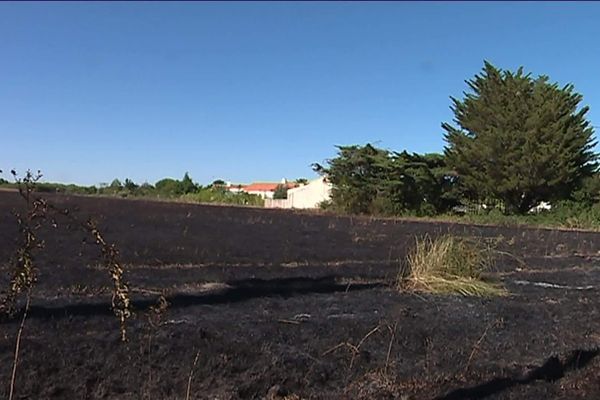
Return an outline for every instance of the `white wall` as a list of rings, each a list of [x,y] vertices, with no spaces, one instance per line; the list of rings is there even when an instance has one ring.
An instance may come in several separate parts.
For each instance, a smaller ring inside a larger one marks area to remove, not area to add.
[[[290,209],[292,208],[292,204],[290,199],[265,199],[264,207],[267,208],[283,208]]]
[[[265,202],[265,207],[270,208],[294,208],[301,209],[318,208],[319,203],[330,199],[331,187],[330,183],[326,182],[324,178],[319,178],[309,182],[308,184],[288,190],[286,200],[273,200]]]
[[[246,193],[257,195],[263,198],[264,199],[272,199],[274,194],[274,192],[272,191],[249,191]]]

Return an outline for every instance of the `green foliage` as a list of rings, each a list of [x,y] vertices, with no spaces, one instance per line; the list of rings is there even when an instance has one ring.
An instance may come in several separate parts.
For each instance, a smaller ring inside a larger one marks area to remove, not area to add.
[[[273,199],[287,199],[287,195],[288,189],[286,185],[280,184],[276,186],[276,188],[273,195]]]
[[[392,153],[386,162],[382,187],[384,197],[392,200],[393,208],[389,210],[392,214],[413,213],[420,215],[432,215],[449,211],[453,207],[459,204],[462,193],[458,180],[446,166],[443,156],[438,154],[428,154],[422,155],[405,152],[399,153]],[[386,213],[386,209],[381,211]]]
[[[73,184],[48,183],[44,182],[37,182],[34,188],[35,192],[46,193],[63,193],[85,195],[92,195],[98,193],[98,189],[94,186],[81,186]]]
[[[109,186],[109,188],[110,188],[117,191],[122,189],[123,187],[123,185],[119,179],[114,179]]]
[[[588,176],[583,179],[581,187],[573,193],[572,198],[575,202],[588,206],[591,206],[596,203],[600,202],[600,173],[595,173],[591,176]]]
[[[155,184],[156,191],[158,195],[166,197],[172,197],[196,192],[199,188],[199,186],[193,182],[188,173],[186,172],[182,180],[181,181],[170,178],[166,178],[158,181]]]
[[[218,185],[203,187],[193,182],[187,172],[181,181],[169,178],[159,180],[154,186],[146,182],[140,185],[128,178],[122,182],[118,179],[114,179],[110,185],[102,184],[100,188],[55,183],[36,182],[35,188],[36,192],[96,195],[102,195],[124,197],[154,197],[203,203],[211,203],[254,206],[260,207],[264,205],[264,201],[260,196],[248,194],[243,192],[237,193],[229,192],[224,186]],[[16,183],[6,182],[7,187],[16,187]]]
[[[155,196],[156,194],[156,189],[152,185],[147,182],[144,182],[136,189],[135,194],[138,196],[142,197]]]
[[[596,169],[596,156],[593,152],[593,129],[586,117],[588,106],[577,109],[583,97],[574,91],[573,85],[559,86],[555,83],[549,83],[548,76],[540,76],[534,79],[521,68],[516,72],[503,71],[486,62],[482,73],[467,82],[472,92],[465,95],[463,100],[452,98],[456,127],[448,123],[442,124],[448,145],[445,152],[449,164],[459,175],[470,196],[476,200],[491,198],[503,201],[506,212],[523,214],[541,201],[567,200]]]
[[[182,194],[183,193],[179,181],[171,178],[165,178],[156,182],[154,186],[158,195],[170,197]]]
[[[132,179],[126,178],[123,186],[126,191],[133,193],[139,187],[136,183],[131,180]]]
[[[340,146],[337,157],[328,161],[328,166],[314,165],[316,171],[327,176],[333,186],[331,204],[332,208],[349,213],[396,215],[408,214],[429,215],[446,212],[459,203],[462,193],[458,180],[446,166],[444,156],[437,154],[429,154],[425,155],[391,152],[368,145],[362,146]]]
[[[208,203],[225,204],[238,205],[255,206],[260,207],[264,205],[264,201],[260,196],[242,192],[238,193],[232,193],[220,187],[209,187],[200,189],[195,193],[185,194],[180,197],[181,200],[202,203]]]
[[[181,182],[180,183],[180,190],[182,194],[195,193],[198,189],[198,187],[192,180],[189,176],[188,172],[186,172]]]
[[[295,180],[295,183],[302,185],[306,185],[308,183],[308,179],[304,178],[299,178]]]
[[[503,226],[536,226],[571,229],[600,230],[600,204],[596,203],[591,205],[570,200],[553,203],[551,209],[538,212],[533,212],[523,215],[514,214],[509,216],[498,208],[473,210],[461,216],[454,214],[447,214],[435,216],[437,220],[442,220],[466,223],[481,224]]]
[[[328,168],[315,164],[315,170],[327,176],[332,185],[332,205],[341,211],[350,213],[363,214],[370,212],[380,189],[379,184],[382,178],[382,170],[380,165],[385,164],[389,155],[387,151],[378,149],[369,144],[362,146],[338,146],[338,156],[328,161]]]

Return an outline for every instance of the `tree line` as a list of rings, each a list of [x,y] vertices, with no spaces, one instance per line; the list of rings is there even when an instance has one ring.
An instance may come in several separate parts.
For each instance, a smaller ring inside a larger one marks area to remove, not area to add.
[[[102,184],[98,186],[83,186],[71,184],[67,184],[40,182],[36,183],[35,189],[37,192],[111,196],[124,197],[144,197],[191,201],[205,203],[214,203],[259,206],[264,205],[264,200],[259,196],[242,192],[234,193],[227,190],[223,180],[216,180],[211,184],[203,186],[193,181],[186,171],[182,179],[165,178],[158,181],[154,184],[146,183],[139,184],[128,178],[123,180],[115,179],[109,184]],[[0,186],[10,187],[15,185],[5,179],[0,179]]]
[[[548,202],[556,206],[569,202],[590,208],[599,201],[600,185],[593,127],[587,117],[589,107],[581,105],[582,95],[576,92],[572,84],[561,86],[551,82],[546,75],[534,77],[520,68],[516,71],[502,70],[485,61],[482,71],[466,82],[469,89],[462,99],[451,98],[454,121],[442,123],[446,145],[443,154],[421,154],[391,151],[368,144],[360,145],[338,146],[337,156],[327,161],[326,165],[314,164],[314,170],[328,177],[333,186],[330,208],[349,213],[396,215],[436,215],[470,208],[500,210],[503,214],[524,215],[542,202]]]

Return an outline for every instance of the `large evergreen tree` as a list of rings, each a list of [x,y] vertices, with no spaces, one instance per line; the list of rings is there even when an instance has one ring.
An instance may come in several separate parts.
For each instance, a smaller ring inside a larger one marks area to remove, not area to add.
[[[586,117],[588,107],[579,107],[582,97],[571,84],[562,87],[550,82],[547,76],[532,77],[520,68],[516,72],[504,71],[485,61],[483,71],[467,82],[472,93],[466,93],[463,101],[451,97],[456,126],[446,123],[442,123],[447,144],[445,151],[449,164],[458,174],[463,184],[480,200],[492,198],[502,201],[508,212],[524,213],[540,201],[567,199],[580,186],[583,179],[591,175],[596,168],[592,127]]]

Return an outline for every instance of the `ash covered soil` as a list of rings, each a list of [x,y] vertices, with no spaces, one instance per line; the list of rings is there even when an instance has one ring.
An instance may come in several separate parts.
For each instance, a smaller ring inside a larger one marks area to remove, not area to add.
[[[187,399],[225,399],[600,399],[600,299],[600,233],[477,226],[307,214],[274,210],[48,195],[49,201],[83,219],[94,216],[106,239],[117,244],[131,286],[135,315],[129,322],[127,344],[120,343],[118,323],[111,310],[111,280],[90,237],[67,221],[58,221],[58,228],[48,226],[39,232],[47,247],[37,256],[38,276],[23,334],[16,379],[15,399]],[[510,296],[490,299],[399,292],[392,286],[400,263],[417,236],[448,234],[478,237],[494,242],[499,251],[495,268],[487,274],[507,286]],[[7,287],[10,260],[14,253],[18,231],[12,211],[22,207],[16,193],[0,193],[0,232],[1,288]],[[22,316],[0,320],[0,398],[8,398],[16,336]],[[150,318],[149,307],[157,303],[158,293],[164,293],[170,305],[164,313]]]

